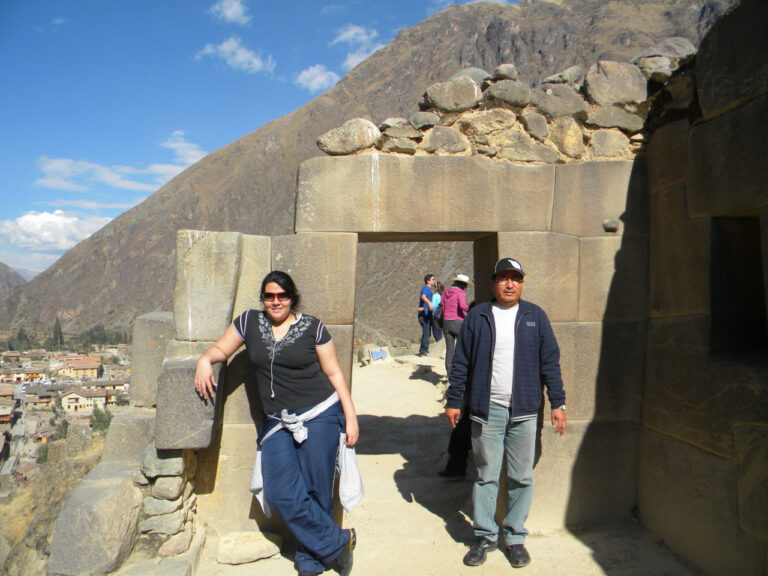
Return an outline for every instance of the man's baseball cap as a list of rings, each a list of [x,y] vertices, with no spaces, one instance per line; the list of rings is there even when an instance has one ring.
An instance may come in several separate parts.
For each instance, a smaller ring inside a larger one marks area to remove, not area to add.
[[[491,279],[493,280],[500,273],[506,270],[514,270],[518,272],[523,276],[525,276],[522,266],[518,261],[512,258],[502,258],[496,262],[493,271]]]

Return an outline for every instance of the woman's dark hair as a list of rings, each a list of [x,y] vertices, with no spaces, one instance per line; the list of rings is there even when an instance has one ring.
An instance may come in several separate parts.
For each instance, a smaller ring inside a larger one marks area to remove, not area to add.
[[[291,310],[294,311],[298,309],[300,304],[300,294],[293,280],[289,274],[279,270],[273,270],[265,276],[261,284],[260,297],[263,300],[266,285],[271,282],[278,284],[288,295],[291,301]]]
[[[452,285],[460,288],[464,290],[466,290],[467,286],[467,283],[457,280],[455,280]]]

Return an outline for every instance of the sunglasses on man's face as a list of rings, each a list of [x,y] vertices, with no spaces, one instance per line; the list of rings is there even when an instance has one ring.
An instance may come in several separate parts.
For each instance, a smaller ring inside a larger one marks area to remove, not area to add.
[[[290,299],[288,293],[284,292],[264,292],[262,295],[262,300],[266,302],[271,301],[277,300],[281,302],[284,302]]]

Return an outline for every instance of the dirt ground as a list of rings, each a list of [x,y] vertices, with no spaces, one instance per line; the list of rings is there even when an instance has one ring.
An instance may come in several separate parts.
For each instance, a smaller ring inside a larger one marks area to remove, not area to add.
[[[463,565],[462,559],[473,536],[469,517],[472,480],[445,480],[435,474],[445,463],[449,428],[443,416],[443,361],[436,349],[430,357],[407,356],[385,361],[380,360],[367,367],[355,367],[353,375],[353,397],[359,416],[361,435],[357,452],[365,490],[364,500],[344,518],[344,527],[355,527],[358,537],[353,574],[358,576],[397,575],[492,575],[514,571],[500,551],[490,553],[484,565],[472,568]],[[528,576],[563,574],[571,576],[694,576],[698,574],[676,557],[638,523],[628,521],[585,532],[556,531],[530,534],[526,543],[533,562],[521,571]],[[216,535],[210,533],[198,573],[207,576],[287,576],[296,574],[289,554],[238,566],[219,565],[215,563]]]

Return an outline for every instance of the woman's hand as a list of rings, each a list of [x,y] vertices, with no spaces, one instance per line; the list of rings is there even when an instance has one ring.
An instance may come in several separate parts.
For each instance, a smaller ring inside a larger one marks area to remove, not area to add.
[[[229,357],[244,343],[231,323],[220,339],[203,353],[197,362],[194,380],[194,386],[196,391],[200,398],[204,400],[208,397],[213,400],[217,386],[213,372],[212,363],[226,362]]]
[[[214,376],[211,362],[204,354],[198,361],[195,374],[194,383],[195,389],[200,398],[204,399],[207,397],[213,398],[215,395],[215,390],[217,386]]]
[[[359,431],[358,424],[356,416],[352,418],[347,418],[346,425],[346,438],[345,442],[346,446],[351,447],[355,446],[359,438]]]

